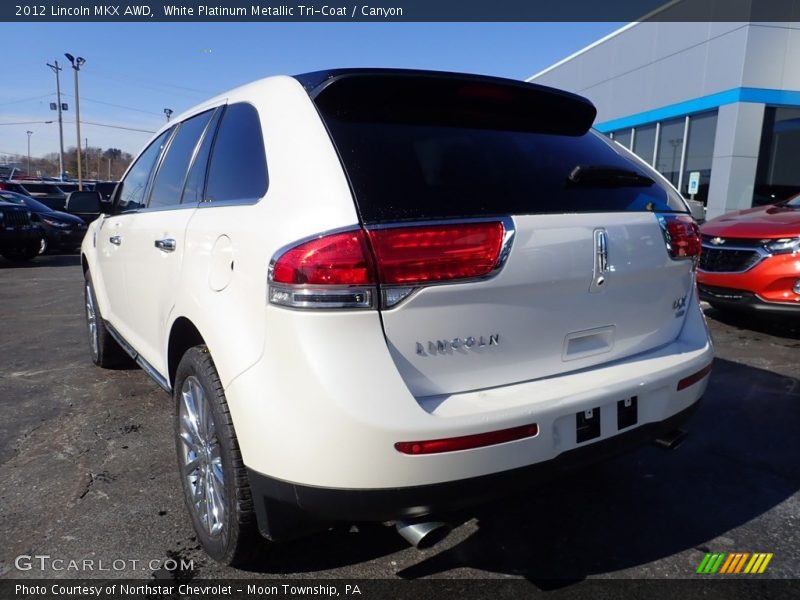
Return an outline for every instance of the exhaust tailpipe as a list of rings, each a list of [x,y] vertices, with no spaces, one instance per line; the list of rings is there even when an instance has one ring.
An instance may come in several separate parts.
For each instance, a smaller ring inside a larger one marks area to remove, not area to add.
[[[675,429],[655,439],[654,444],[662,448],[669,450],[673,450],[680,446],[687,436],[689,434],[685,431],[680,429]]]
[[[449,533],[451,529],[450,525],[446,523],[437,521],[418,521],[410,522],[401,520],[396,522],[396,530],[406,541],[416,548],[423,549],[431,547],[445,538]]]

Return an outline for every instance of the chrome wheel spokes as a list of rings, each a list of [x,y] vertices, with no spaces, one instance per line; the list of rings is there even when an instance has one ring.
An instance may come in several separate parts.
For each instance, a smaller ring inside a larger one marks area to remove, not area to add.
[[[180,454],[182,460],[181,471],[191,491],[192,507],[207,532],[212,536],[221,535],[228,509],[225,486],[221,449],[217,436],[210,404],[200,383],[195,376],[189,376],[183,383],[179,408],[179,435],[182,450]]]
[[[99,345],[97,325],[97,317],[90,285],[87,283],[85,288],[86,298],[86,307],[87,325],[90,344],[93,357],[97,358],[99,354]]]

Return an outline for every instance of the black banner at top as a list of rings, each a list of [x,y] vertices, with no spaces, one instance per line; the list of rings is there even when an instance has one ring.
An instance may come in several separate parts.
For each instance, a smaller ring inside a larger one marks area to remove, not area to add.
[[[11,0],[0,3],[0,21],[13,22],[325,22],[565,22],[573,21],[606,22],[653,20],[657,21],[800,22],[800,0],[622,0],[404,0],[238,0],[36,0]]]

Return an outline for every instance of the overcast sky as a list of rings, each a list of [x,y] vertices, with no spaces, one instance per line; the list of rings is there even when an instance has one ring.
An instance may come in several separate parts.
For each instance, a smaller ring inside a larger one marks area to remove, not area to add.
[[[164,120],[163,108],[180,112],[224,90],[272,74],[293,74],[328,68],[366,66],[401,67],[471,72],[523,79],[620,27],[623,23],[279,23],[173,23],[1,24],[0,35],[6,59],[4,82],[0,89],[0,154],[27,152],[27,131],[31,130],[31,155],[39,156],[59,150],[56,114],[48,105],[55,100],[55,75],[45,64],[57,60],[64,69],[61,73],[62,102],[69,103],[64,126],[65,147],[75,146],[73,72],[64,56],[65,51],[87,59],[80,72],[81,132],[91,146],[116,147],[135,155]]]

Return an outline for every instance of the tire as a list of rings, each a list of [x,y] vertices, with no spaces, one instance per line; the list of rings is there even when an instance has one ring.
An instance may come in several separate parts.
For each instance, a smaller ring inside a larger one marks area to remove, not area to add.
[[[129,361],[129,357],[109,333],[99,310],[90,273],[88,270],[85,274],[84,297],[88,339],[91,356],[94,364],[103,368],[109,368],[119,366]]]
[[[198,540],[213,559],[225,565],[243,566],[251,561],[261,541],[258,531],[252,496],[224,392],[211,356],[205,346],[195,346],[186,352],[178,365],[173,392],[175,404],[175,434],[179,473],[183,488],[185,502]]]
[[[3,256],[9,260],[15,262],[29,262],[39,254],[39,243],[34,246],[19,248],[15,248],[4,251]]]

